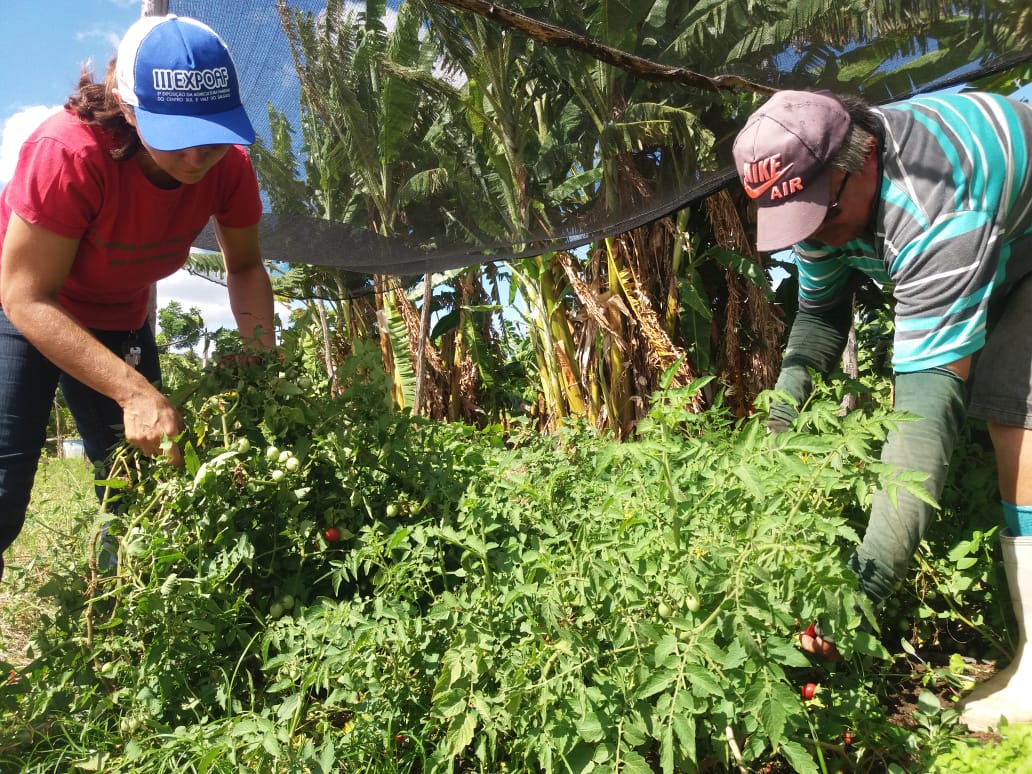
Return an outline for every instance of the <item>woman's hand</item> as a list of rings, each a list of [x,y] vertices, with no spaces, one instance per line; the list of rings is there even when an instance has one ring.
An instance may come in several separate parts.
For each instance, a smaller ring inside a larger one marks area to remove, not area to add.
[[[0,266],[0,298],[8,318],[39,351],[60,369],[92,389],[115,400],[123,409],[125,438],[147,455],[156,456],[162,453],[162,442],[179,437],[184,428],[183,420],[171,403],[125,360],[107,349],[60,305],[58,295],[75,259],[78,241],[52,233],[13,214],[3,244],[2,262]],[[181,466],[183,462],[180,450],[173,444],[165,450],[173,464]]]
[[[127,441],[148,456],[168,455],[172,464],[181,468],[183,464],[182,453],[174,441],[186,428],[179,413],[171,403],[154,388],[134,394],[123,404],[124,432]],[[161,446],[167,442],[171,444],[164,449]]]

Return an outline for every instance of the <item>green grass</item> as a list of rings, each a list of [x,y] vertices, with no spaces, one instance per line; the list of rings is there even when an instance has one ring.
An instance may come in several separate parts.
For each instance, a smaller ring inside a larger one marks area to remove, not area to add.
[[[98,509],[92,486],[93,474],[91,466],[82,459],[58,459],[45,457],[39,465],[24,528],[15,542],[4,554],[5,568],[4,580],[0,584],[0,660],[17,667],[27,662],[26,645],[39,620],[42,600],[35,591],[48,580],[50,561],[56,552],[84,550],[85,537],[81,533],[82,513]]]

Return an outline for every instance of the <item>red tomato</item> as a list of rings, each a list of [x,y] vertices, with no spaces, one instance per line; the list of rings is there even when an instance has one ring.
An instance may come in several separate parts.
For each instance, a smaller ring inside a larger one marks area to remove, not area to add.
[[[842,735],[842,739],[843,743],[847,746],[852,745],[856,740],[855,735],[849,731],[845,731]]]
[[[335,527],[328,527],[324,532],[324,537],[326,541],[331,543],[339,541],[341,534],[339,529]]]
[[[817,687],[816,683],[807,683],[802,687],[801,692],[802,696],[805,700],[809,700],[813,698],[815,694]]]

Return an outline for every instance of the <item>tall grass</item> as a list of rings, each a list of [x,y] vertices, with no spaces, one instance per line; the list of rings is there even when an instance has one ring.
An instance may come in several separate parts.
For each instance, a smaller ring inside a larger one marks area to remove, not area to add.
[[[82,458],[59,459],[44,457],[39,465],[24,528],[15,542],[4,554],[5,570],[4,580],[0,582],[0,659],[15,667],[23,666],[27,661],[26,646],[39,621],[43,602],[37,590],[50,579],[49,569],[53,557],[60,552],[84,550],[87,535],[82,534],[83,514],[99,510],[92,488],[93,468]]]

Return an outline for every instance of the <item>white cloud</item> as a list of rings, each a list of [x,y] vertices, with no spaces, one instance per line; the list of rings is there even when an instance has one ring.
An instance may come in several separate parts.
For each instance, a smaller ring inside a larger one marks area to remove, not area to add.
[[[228,291],[222,284],[194,275],[187,271],[181,270],[159,282],[157,290],[157,304],[160,309],[175,299],[187,311],[195,307],[199,310],[207,328],[212,331],[219,328],[236,329],[236,324],[229,306]]]
[[[213,331],[222,328],[235,331],[237,326],[229,305],[228,291],[221,281],[211,280],[192,274],[184,269],[159,282],[157,290],[157,305],[159,309],[175,299],[186,312],[196,307],[199,311],[207,329]],[[277,303],[275,310],[283,323],[289,319],[290,310],[288,306]]]
[[[12,177],[17,161],[19,151],[23,143],[32,132],[46,118],[62,108],[58,107],[32,106],[10,116],[4,121],[2,135],[0,142],[0,184],[6,183]]]
[[[106,59],[97,66],[102,71],[107,65],[108,59],[114,57],[125,30],[121,28],[115,29],[111,25],[95,24],[87,28],[76,32],[75,37],[78,42],[85,42],[98,41],[107,47]],[[103,72],[97,75],[102,76]]]

